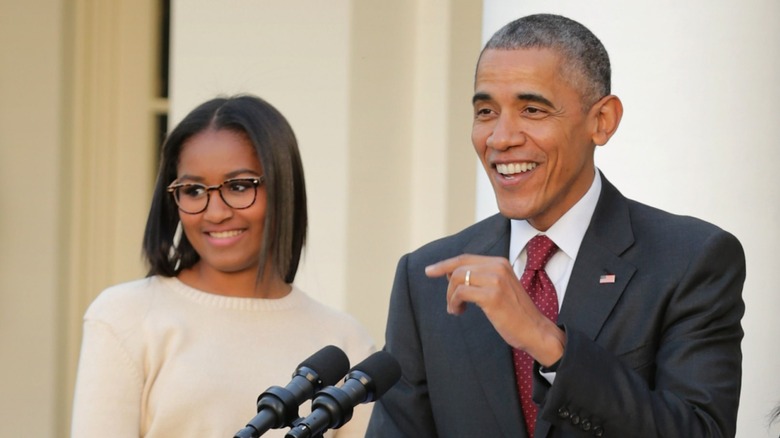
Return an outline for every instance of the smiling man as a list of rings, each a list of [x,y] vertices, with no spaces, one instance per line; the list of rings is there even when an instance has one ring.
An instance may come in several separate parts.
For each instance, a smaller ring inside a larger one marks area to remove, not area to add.
[[[521,18],[500,29],[484,47],[477,65],[474,88],[472,142],[493,187],[500,213],[449,237],[428,244],[400,259],[391,297],[385,348],[400,361],[404,378],[376,404],[367,437],[474,437],[478,436],[539,437],[615,436],[620,437],[734,437],[741,380],[742,300],[745,264],[743,248],[733,235],[698,219],[673,215],[623,197],[594,166],[595,147],[605,145],[618,128],[624,110],[618,97],[611,94],[609,57],[601,42],[584,26],[565,17],[543,14]]]

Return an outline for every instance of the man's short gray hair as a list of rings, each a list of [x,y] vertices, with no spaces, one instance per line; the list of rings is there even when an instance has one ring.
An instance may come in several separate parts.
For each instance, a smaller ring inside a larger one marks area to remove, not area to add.
[[[562,16],[550,14],[538,14],[520,18],[509,23],[497,31],[486,44],[482,52],[489,49],[510,50],[535,48],[557,50],[563,57],[563,73],[580,92],[586,110],[594,103],[611,92],[611,68],[608,54],[600,40],[588,29],[580,23]]]

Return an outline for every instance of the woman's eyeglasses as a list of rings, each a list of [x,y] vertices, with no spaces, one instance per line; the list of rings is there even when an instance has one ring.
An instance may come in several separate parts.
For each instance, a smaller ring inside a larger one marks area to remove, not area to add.
[[[246,209],[253,205],[257,195],[257,189],[264,181],[264,176],[257,177],[229,179],[218,185],[210,186],[197,183],[179,183],[175,181],[167,187],[167,191],[172,194],[176,203],[181,211],[188,214],[197,214],[205,211],[208,206],[211,190],[218,190],[221,197],[225,204],[234,209]]]

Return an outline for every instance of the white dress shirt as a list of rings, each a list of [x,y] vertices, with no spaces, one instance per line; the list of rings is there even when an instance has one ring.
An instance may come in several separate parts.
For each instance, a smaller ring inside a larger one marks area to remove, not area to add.
[[[519,279],[522,275],[527,259],[526,245],[534,236],[541,234],[546,235],[560,248],[551,258],[545,267],[545,271],[555,287],[560,311],[568,284],[579,249],[596,207],[600,195],[602,183],[600,177],[600,172],[596,169],[593,182],[585,195],[545,232],[537,230],[525,220],[511,220],[511,228],[509,258]],[[546,373],[540,373],[552,384],[556,373]]]

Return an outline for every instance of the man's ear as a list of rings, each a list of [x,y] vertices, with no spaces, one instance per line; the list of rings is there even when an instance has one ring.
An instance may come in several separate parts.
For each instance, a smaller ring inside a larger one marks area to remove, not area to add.
[[[606,144],[611,137],[616,131],[620,123],[623,112],[623,108],[622,103],[618,97],[614,95],[608,95],[599,100],[591,109],[596,124],[592,139],[594,143],[599,146]]]

